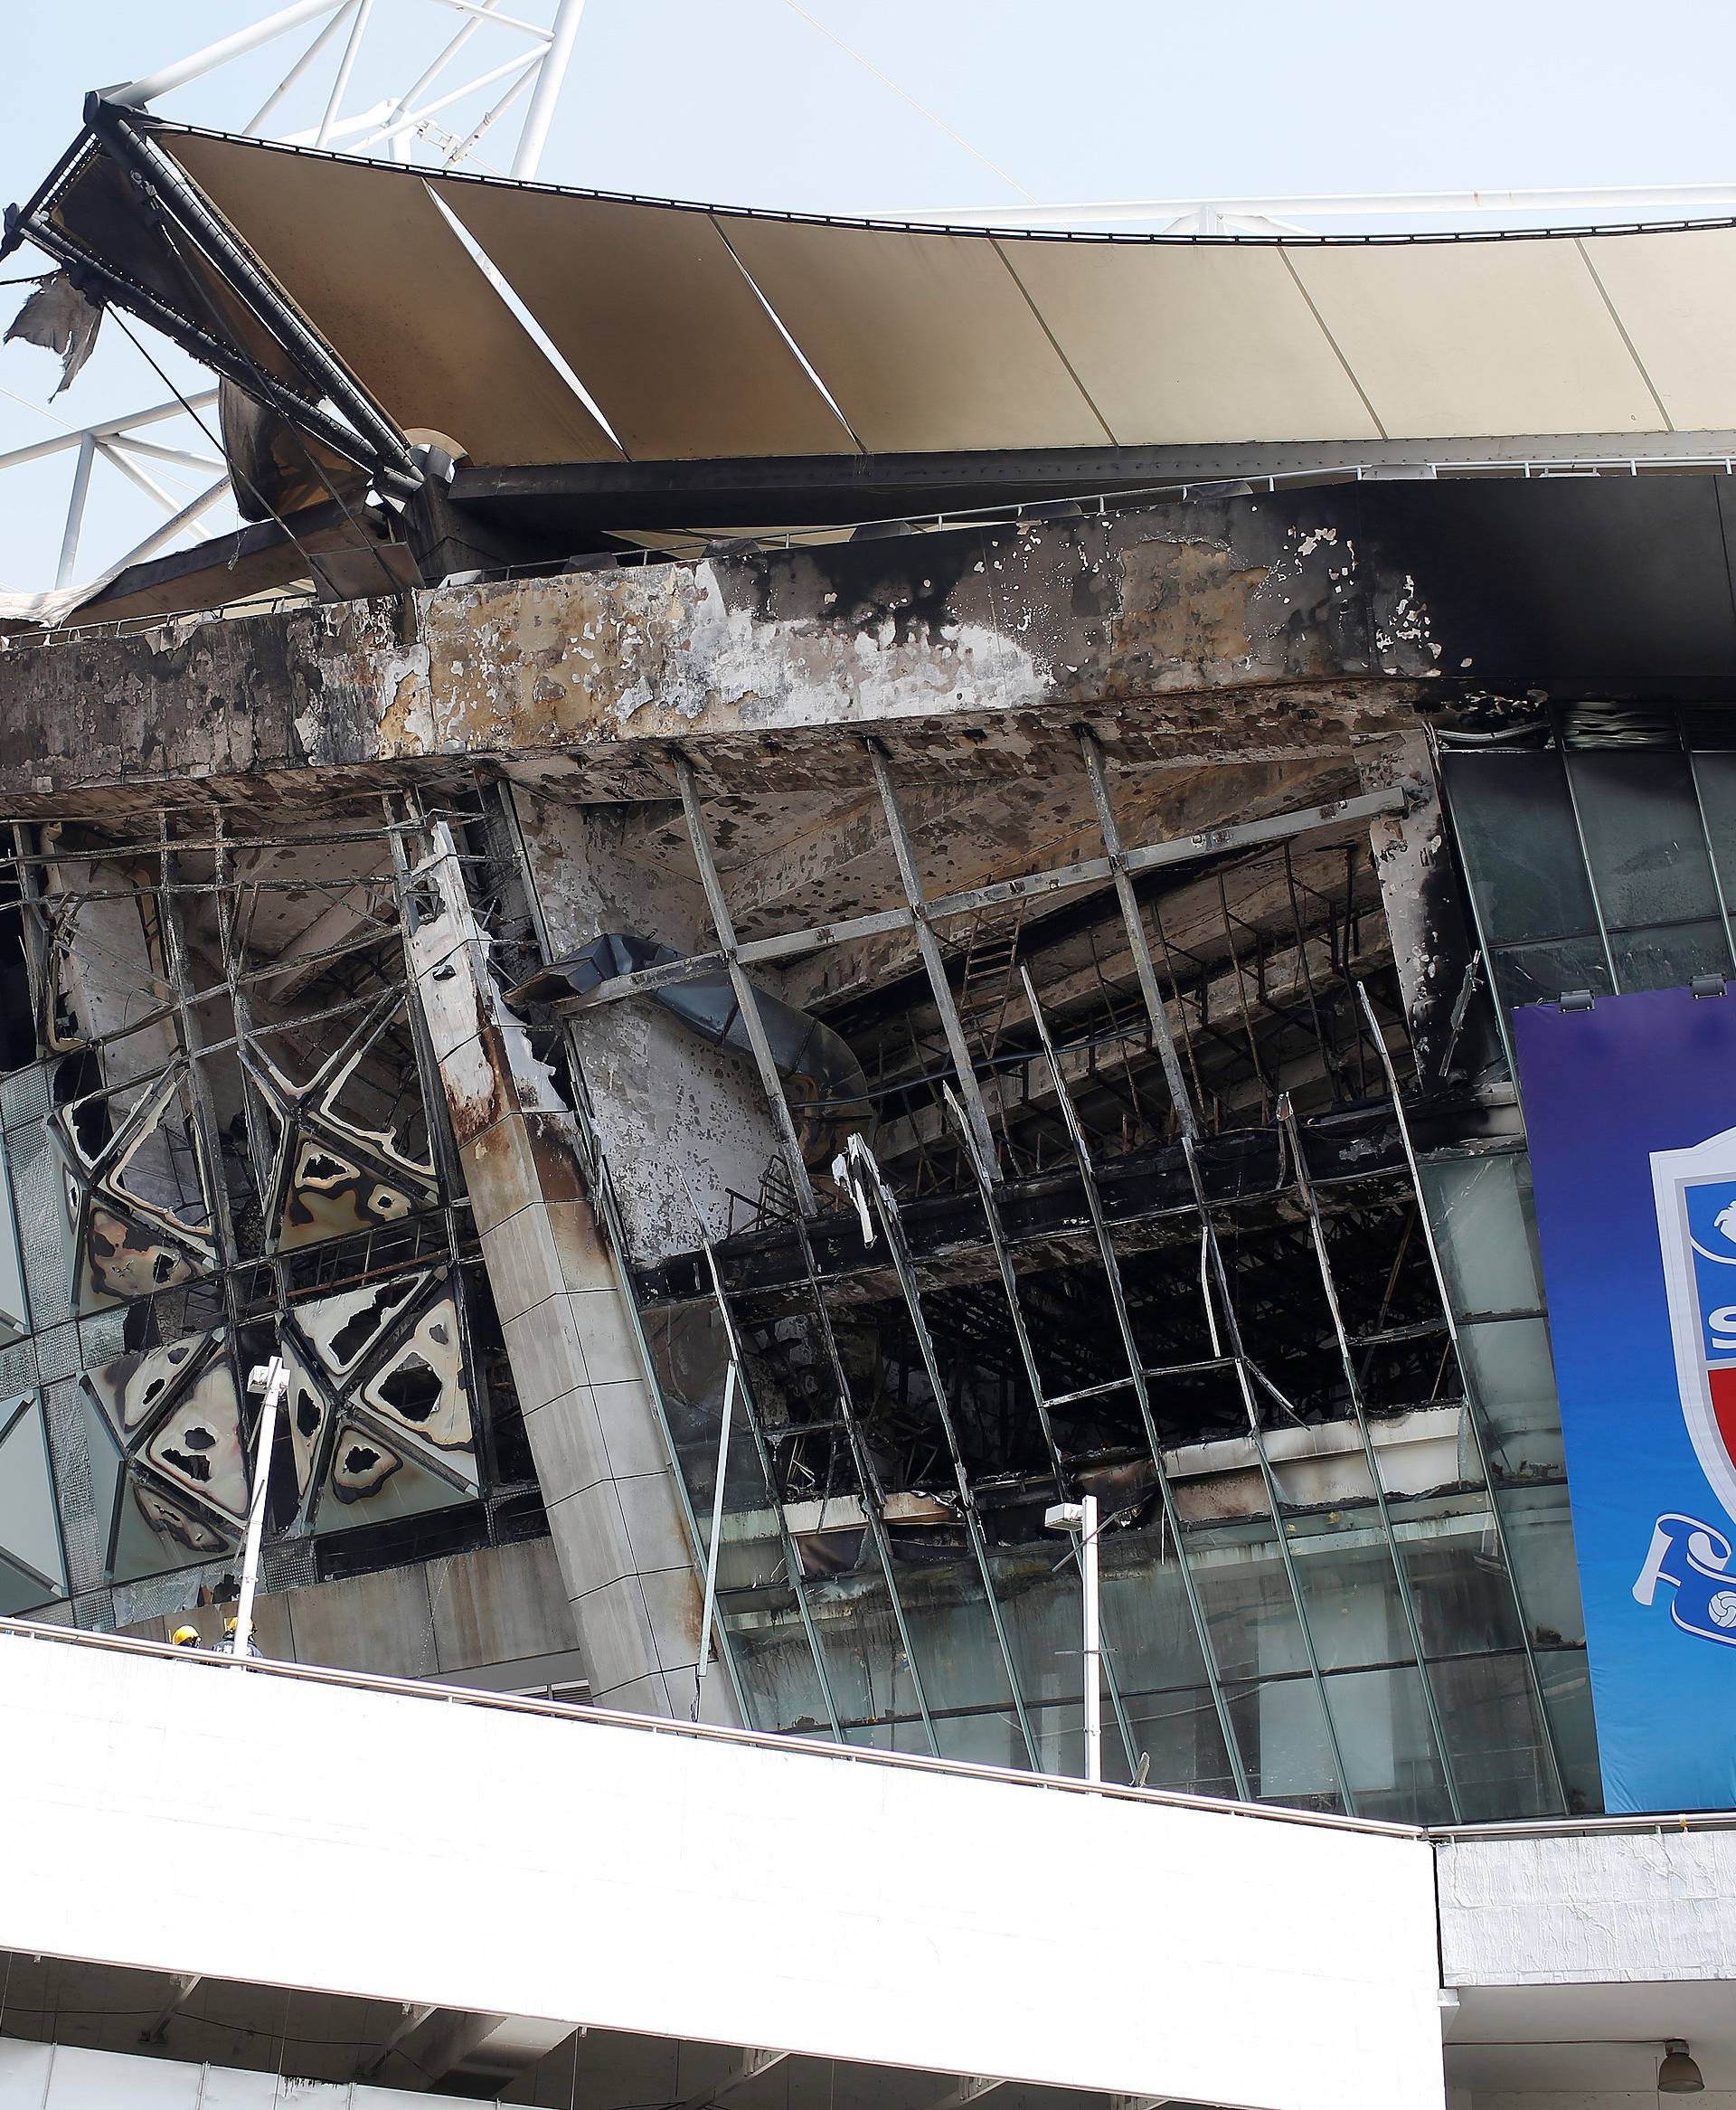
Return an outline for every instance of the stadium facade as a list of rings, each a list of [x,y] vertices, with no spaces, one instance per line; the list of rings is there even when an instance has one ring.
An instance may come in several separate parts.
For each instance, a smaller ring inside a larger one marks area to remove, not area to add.
[[[20,1871],[1,1916],[0,2103],[271,2101],[287,2076],[363,2104],[429,2090],[531,2103],[966,2105],[986,2092],[1222,2105],[1616,2109],[1690,2084],[1736,2103],[1730,1662],[1735,1292],[1722,1302],[1736,849],[1734,227],[1345,241],[1018,237],[714,210],[450,176],[189,131],[93,99],[84,134],[8,232],[45,251],[80,329],[150,323],[215,370],[243,529],[14,615],[0,663],[5,1046],[0,1052],[0,1676]],[[1100,1653],[1083,1651],[1080,1566],[1049,1512],[1089,1496],[1097,1506]],[[221,1653],[262,1498],[257,1661]],[[270,1443],[250,1377],[278,1358],[288,1383]],[[1102,1718],[1101,1786],[1088,1779],[1088,1672]]]

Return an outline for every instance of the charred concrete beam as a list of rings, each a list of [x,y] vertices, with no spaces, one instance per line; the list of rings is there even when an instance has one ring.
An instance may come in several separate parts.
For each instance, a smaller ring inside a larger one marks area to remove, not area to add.
[[[180,620],[137,635],[16,648],[0,658],[0,804],[24,815],[98,789],[218,790],[277,772],[416,771],[490,760],[525,777],[584,770],[587,796],[669,796],[663,749],[675,740],[703,752],[703,770],[762,781],[769,763],[795,782],[859,784],[859,755],[836,730],[873,726],[898,742],[903,777],[1024,771],[1037,748],[1091,713],[1116,760],[1237,764],[1347,751],[1356,740],[1403,729],[1438,667],[1426,615],[1409,574],[1364,556],[1332,521],[1331,491],[1146,509],[1104,519],[933,535],[816,550],[424,591],[216,622]]]
[[[1468,1017],[1477,991],[1472,968],[1476,955],[1463,890],[1448,841],[1447,821],[1428,738],[1420,728],[1369,745],[1359,757],[1363,784],[1371,790],[1401,781],[1414,790],[1405,812],[1381,817],[1371,825],[1372,847],[1419,1077],[1426,1089],[1443,1084],[1449,1067],[1473,1067],[1491,1054],[1487,998]]]

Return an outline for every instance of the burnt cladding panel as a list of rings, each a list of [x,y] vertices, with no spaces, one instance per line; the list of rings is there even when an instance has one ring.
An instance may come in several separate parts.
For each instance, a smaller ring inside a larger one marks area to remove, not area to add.
[[[1736,524],[1736,497],[1722,473],[1462,481],[1362,486],[1363,518],[1383,556],[1416,579],[1445,676],[1588,693],[1681,689],[1685,683],[1736,690],[1736,619],[1724,526]]]

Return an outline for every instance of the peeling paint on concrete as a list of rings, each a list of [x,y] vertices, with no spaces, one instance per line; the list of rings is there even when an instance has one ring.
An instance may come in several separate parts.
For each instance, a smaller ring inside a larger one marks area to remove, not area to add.
[[[872,724],[901,737],[976,726],[1016,754],[1022,724],[1141,703],[1153,722],[1137,737],[1247,756],[1288,752],[1399,723],[1379,677],[1429,679],[1436,657],[1414,580],[1370,569],[1322,520],[1317,492],[1304,531],[1274,506],[1227,501],[1146,509],[1035,531],[1007,528],[468,586],[201,624],[179,621],[122,637],[24,649],[0,656],[0,796],[17,812],[62,789],[252,780],[289,770],[425,769],[467,758],[630,768],[658,743],[694,738],[742,749]]]

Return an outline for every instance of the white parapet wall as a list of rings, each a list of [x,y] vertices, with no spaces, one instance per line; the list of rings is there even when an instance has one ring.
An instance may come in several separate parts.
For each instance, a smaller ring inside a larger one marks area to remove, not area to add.
[[[1451,1985],[1505,1987],[1736,1980],[1736,1831],[1729,1821],[1665,1817],[1537,1836],[1488,1834],[1444,1840],[1439,1847],[1441,1941],[1444,1974]]]
[[[8,1818],[0,1948],[930,2071],[1264,2110],[1442,2110],[1432,1849],[1413,1834],[874,1757],[628,1717],[543,1712],[392,1686],[7,1629],[0,1632],[0,1804]]]

